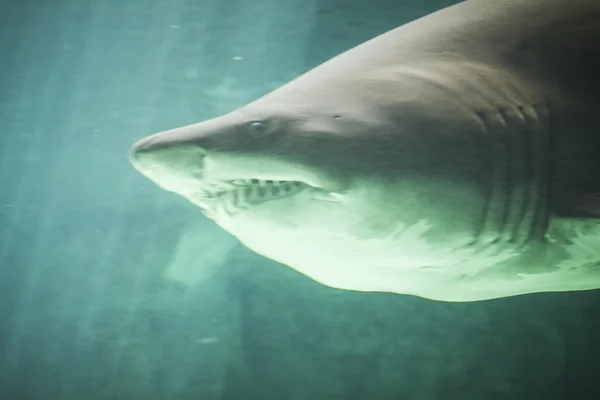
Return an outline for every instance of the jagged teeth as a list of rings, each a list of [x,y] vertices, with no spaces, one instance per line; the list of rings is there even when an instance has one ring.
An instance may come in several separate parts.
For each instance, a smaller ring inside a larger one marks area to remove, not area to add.
[[[196,195],[196,200],[200,203],[207,206],[214,201],[218,200],[222,211],[230,215],[237,211],[243,210],[248,208],[252,205],[275,199],[291,196],[303,190],[309,186],[301,182],[289,181],[279,181],[255,179],[236,179],[228,181],[207,183]]]
[[[239,188],[256,187],[262,192],[266,191],[270,192],[291,191],[306,185],[300,182],[290,181],[280,181],[251,179],[237,179],[235,180],[220,182],[214,182],[208,183],[199,191],[203,193],[209,193],[213,195],[219,195]]]

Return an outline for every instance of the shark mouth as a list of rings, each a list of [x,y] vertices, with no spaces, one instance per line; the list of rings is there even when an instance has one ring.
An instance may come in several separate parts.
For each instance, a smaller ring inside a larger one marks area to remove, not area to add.
[[[210,216],[214,214],[218,215],[222,212],[229,216],[236,214],[258,204],[292,196],[313,187],[302,182],[294,181],[283,181],[252,179],[236,179],[225,181],[205,184],[201,190],[193,194],[192,201],[206,212]]]

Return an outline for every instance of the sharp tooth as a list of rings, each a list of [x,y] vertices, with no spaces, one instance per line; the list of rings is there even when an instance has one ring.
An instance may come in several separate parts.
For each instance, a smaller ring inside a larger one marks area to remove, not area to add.
[[[265,191],[266,191],[266,195],[270,198],[275,197],[276,195],[276,186],[273,181],[267,181],[268,184]]]
[[[277,197],[281,197],[280,193],[280,185],[276,184],[275,184],[271,186],[271,192],[272,196]]]
[[[285,194],[289,194],[293,192],[295,188],[295,186],[290,182],[286,182],[280,186]]]
[[[269,193],[269,189],[268,186],[264,186],[262,187],[258,187],[258,199],[261,199],[267,197]]]
[[[260,187],[257,185],[251,185],[250,188],[250,192],[248,195],[248,199],[252,201],[258,201],[256,200],[260,199]]]
[[[235,191],[229,191],[225,193],[223,201],[224,201],[224,208],[228,215],[232,215],[236,209],[235,200]]]
[[[232,210],[238,207],[239,199],[238,193],[235,189],[228,192],[228,194],[230,198]]]
[[[245,188],[243,187],[238,187],[235,191],[235,206],[238,208],[242,208],[246,206],[247,205],[245,193]]]
[[[253,191],[252,186],[245,186],[241,188],[243,192],[242,194],[244,197],[244,206],[246,207],[250,205],[252,201],[253,197],[252,195]]]

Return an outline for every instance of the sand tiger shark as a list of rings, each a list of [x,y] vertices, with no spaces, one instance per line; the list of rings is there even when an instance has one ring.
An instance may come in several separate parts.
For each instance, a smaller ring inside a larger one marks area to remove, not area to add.
[[[328,286],[350,290],[403,293],[441,301],[474,301],[533,293],[600,289],[600,0],[467,0],[399,27],[344,52],[247,105],[213,119],[148,136],[133,145],[130,158],[135,168],[162,188],[185,197],[251,250],[288,266]]]

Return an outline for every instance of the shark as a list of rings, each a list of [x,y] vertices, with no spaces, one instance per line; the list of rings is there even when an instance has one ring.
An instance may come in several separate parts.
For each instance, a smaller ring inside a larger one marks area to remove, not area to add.
[[[254,252],[285,265],[325,285],[344,290],[397,293],[450,302],[478,301],[535,293],[600,289],[600,1],[592,0],[467,0],[395,28],[340,54],[248,104],[216,118],[150,135],[134,143],[129,154],[134,167],[164,190],[179,194],[201,209],[204,214]]]

